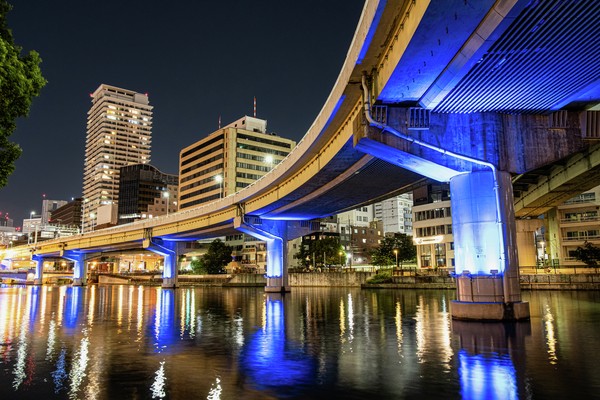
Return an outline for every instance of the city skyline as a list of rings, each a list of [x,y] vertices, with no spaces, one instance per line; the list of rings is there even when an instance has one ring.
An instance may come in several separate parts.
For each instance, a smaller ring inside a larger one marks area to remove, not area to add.
[[[54,5],[35,0],[26,4],[14,4],[7,20],[17,43],[24,51],[37,50],[42,58],[42,71],[48,83],[33,103],[29,117],[19,120],[11,139],[21,145],[23,152],[6,187],[0,189],[0,211],[8,213],[18,227],[32,210],[39,212],[43,193],[48,198],[64,200],[81,196],[85,142],[85,122],[90,103],[90,95],[102,82],[148,94],[155,113],[154,119],[152,165],[168,173],[177,173],[178,151],[217,129],[220,118],[225,124],[242,116],[253,114],[253,97],[257,98],[257,117],[269,120],[269,131],[297,141],[301,139],[327,98],[343,62],[363,6],[363,1],[318,3],[314,1],[285,5],[272,1],[249,4],[196,4],[176,5],[167,9],[159,2],[106,3],[100,8],[72,1]],[[102,17],[106,10],[118,8],[119,12]]]

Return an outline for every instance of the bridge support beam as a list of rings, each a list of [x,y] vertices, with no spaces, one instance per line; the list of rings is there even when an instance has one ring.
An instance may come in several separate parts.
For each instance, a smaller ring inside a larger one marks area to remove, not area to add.
[[[69,250],[63,252],[62,257],[70,261],[74,261],[73,277],[73,281],[72,286],[85,286],[87,283],[87,268],[85,254],[77,251]]]
[[[516,240],[516,233],[511,178],[509,173],[500,171],[484,170],[460,174],[450,179],[452,223],[455,247],[455,268],[457,279],[457,300],[451,304],[452,318],[468,320],[520,320],[529,318],[529,304],[521,301]]]
[[[235,217],[234,224],[235,229],[264,241],[267,245],[267,283],[265,287],[265,292],[289,292],[290,290],[288,279],[287,258],[288,225],[287,221],[275,220],[262,220],[258,219],[253,223],[246,221],[241,217]]]
[[[164,240],[157,238],[153,238],[145,248],[164,257],[163,279],[162,286],[164,288],[176,288],[178,285],[178,258],[179,260],[178,242]]]
[[[36,262],[36,264],[33,282],[34,285],[42,285],[43,283],[43,257],[42,257],[38,255],[32,255],[32,260]]]

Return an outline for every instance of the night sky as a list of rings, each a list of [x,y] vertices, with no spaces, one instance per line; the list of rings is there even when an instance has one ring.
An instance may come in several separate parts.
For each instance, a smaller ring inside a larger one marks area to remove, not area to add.
[[[15,41],[24,51],[37,50],[42,58],[42,72],[48,83],[33,103],[29,116],[18,121],[17,129],[11,138],[24,149],[7,186],[0,190],[0,211],[9,213],[16,227],[33,211],[40,213],[42,196],[55,201],[81,197],[87,113],[91,105],[90,94],[102,83],[113,85],[149,94],[150,104],[154,106],[151,163],[165,173],[178,173],[178,156],[181,149],[217,129],[220,115],[223,125],[253,112],[253,97],[257,98],[257,117],[268,120],[268,131],[298,141],[305,134],[323,105],[340,71],[360,16],[364,0],[325,0],[280,1],[272,0],[237,1],[73,0],[9,0],[14,9],[8,14],[8,25],[12,29]]]

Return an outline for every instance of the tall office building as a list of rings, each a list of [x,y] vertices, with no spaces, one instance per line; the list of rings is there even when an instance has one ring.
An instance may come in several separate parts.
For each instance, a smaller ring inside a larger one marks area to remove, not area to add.
[[[121,199],[118,205],[118,223],[121,224],[158,216],[163,215],[177,211],[177,200],[178,193],[177,189],[178,179],[177,175],[167,174],[162,172],[150,164],[138,164],[127,166],[121,168],[119,181],[120,183],[119,196]]]
[[[68,202],[64,200],[48,200],[44,199],[42,202],[42,225],[46,225],[50,222],[55,222],[51,220],[51,213],[55,211],[59,208],[67,204]]]
[[[90,221],[100,215],[116,215],[116,206],[118,202],[119,180],[119,167],[135,164],[146,164],[150,162],[152,115],[152,108],[149,104],[148,95],[108,85],[102,84],[91,94],[92,106],[88,113],[83,185],[84,211],[84,230],[91,225]],[[115,208],[113,212],[98,212],[99,208]]]
[[[205,138],[181,150],[179,168],[179,209],[181,210],[224,197],[237,191],[249,185],[263,176],[288,155],[295,145],[294,141],[267,133],[267,121],[253,117],[245,116],[212,133]]]

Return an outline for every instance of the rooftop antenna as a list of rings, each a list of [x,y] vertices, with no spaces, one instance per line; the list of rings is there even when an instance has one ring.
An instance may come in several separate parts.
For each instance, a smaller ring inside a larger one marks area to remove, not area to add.
[[[256,119],[256,113],[257,115],[256,110],[256,98],[254,95],[254,111],[253,115]]]

